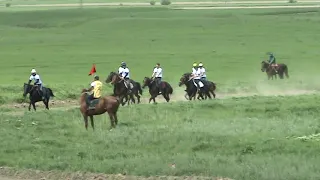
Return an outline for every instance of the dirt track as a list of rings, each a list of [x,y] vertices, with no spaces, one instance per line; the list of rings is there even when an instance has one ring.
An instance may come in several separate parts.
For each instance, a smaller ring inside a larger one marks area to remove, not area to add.
[[[224,1],[208,2],[204,2],[198,1],[200,2],[172,2],[171,6],[172,5],[196,5],[194,6],[203,5],[217,5],[240,4],[279,4],[288,3],[288,1]],[[150,6],[150,3],[134,2],[113,2],[109,3],[82,3],[82,6]],[[26,5],[22,4],[12,4],[11,7],[76,7],[80,5],[80,3],[64,3],[62,4],[30,4]],[[320,3],[320,0],[304,0],[302,1],[298,1],[298,3]],[[302,6],[294,6],[290,5],[291,6],[281,6],[281,8],[301,8]],[[310,5],[307,7],[303,6],[304,7],[307,8],[320,7],[316,5]],[[261,6],[256,6],[254,7],[249,7],[252,8],[261,8]],[[266,6],[268,7],[263,6],[266,8],[272,8],[272,6]],[[243,7],[233,7],[234,9],[241,8]],[[160,6],[159,2],[156,6]],[[193,7],[189,7],[189,9],[191,8]],[[214,9],[216,8],[212,8],[210,9]],[[223,7],[218,7],[221,8]]]

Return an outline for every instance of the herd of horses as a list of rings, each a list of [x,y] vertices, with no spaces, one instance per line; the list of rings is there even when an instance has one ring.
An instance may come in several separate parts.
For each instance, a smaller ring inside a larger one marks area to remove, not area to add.
[[[143,80],[143,85],[131,79],[129,79],[131,86],[130,92],[118,73],[111,71],[104,82],[113,84],[113,94],[108,96],[101,97],[97,102],[93,109],[88,108],[90,103],[88,100],[89,93],[87,89],[82,90],[80,98],[80,110],[84,119],[86,130],[88,127],[88,116],[90,119],[92,128],[94,129],[94,125],[93,116],[103,114],[107,112],[109,116],[111,124],[111,129],[116,127],[118,121],[117,114],[120,105],[124,106],[125,104],[136,103],[136,96],[138,105],[141,101],[141,96],[145,87],[148,87],[150,96],[149,103],[152,101],[156,104],[156,97],[161,94],[168,103],[170,100],[170,96],[173,92],[173,87],[166,81],[162,81],[159,86],[153,79],[146,77]],[[185,85],[185,98],[189,100],[195,99],[202,100],[215,98],[216,96],[215,92],[216,88],[216,84],[211,81],[206,80],[201,82],[201,87],[198,87],[191,77],[191,73],[184,73],[181,77],[179,83],[178,82],[179,87]],[[45,104],[45,108],[49,110],[49,101],[51,97],[55,97],[52,90],[46,87],[42,87],[42,94],[35,86],[24,83],[24,98],[29,93],[29,112],[31,109],[31,105],[36,112],[35,103],[41,101]],[[283,64],[277,64],[274,68],[266,61],[261,61],[261,71],[266,72],[268,79],[277,78],[277,73],[282,80],[285,76],[289,78],[287,65]]]

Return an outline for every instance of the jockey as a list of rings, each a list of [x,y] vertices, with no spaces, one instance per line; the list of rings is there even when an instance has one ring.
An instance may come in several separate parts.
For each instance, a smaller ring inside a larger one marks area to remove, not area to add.
[[[162,78],[162,68],[160,67],[160,63],[157,63],[156,66],[153,71],[152,78],[156,83],[156,85],[159,89],[159,93],[161,93],[160,85]]]
[[[199,66],[199,68],[201,79],[202,81],[206,81],[206,71],[204,67],[203,66],[202,62],[200,62],[198,66]]]
[[[125,85],[128,90],[129,93],[131,93],[130,82],[130,72],[128,67],[127,67],[125,62],[123,62],[122,61],[121,66],[118,71],[119,75],[120,73],[120,77],[123,81],[124,80]]]
[[[193,79],[196,84],[197,84],[197,88],[200,89],[199,82],[201,78],[200,73],[200,71],[196,62],[195,64],[194,62],[192,70],[191,79]]]
[[[95,75],[94,77],[94,81],[92,82],[91,82],[90,86],[91,86],[89,90],[92,94],[88,97],[89,99],[89,101],[91,101],[95,99],[99,99],[101,97],[102,83],[99,79],[99,76]]]
[[[34,85],[37,86],[37,89],[40,93],[40,95],[44,101],[44,94],[42,89],[43,85],[42,87],[42,82],[40,77],[39,74],[38,75],[35,69],[32,69],[31,72],[31,76],[29,78],[28,85],[30,85],[31,81],[34,80]]]
[[[277,74],[277,71],[275,67],[273,66],[277,66],[276,61],[276,59],[274,55],[272,54],[274,53],[268,53],[269,55],[269,61],[268,61],[270,65],[275,71]]]

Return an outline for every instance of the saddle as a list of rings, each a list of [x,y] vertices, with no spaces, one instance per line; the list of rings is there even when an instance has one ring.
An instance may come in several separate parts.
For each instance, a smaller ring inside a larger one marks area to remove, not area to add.
[[[88,110],[92,110],[96,108],[94,107],[99,103],[100,99],[101,98],[90,100],[89,99],[89,95],[87,98],[87,102]]]

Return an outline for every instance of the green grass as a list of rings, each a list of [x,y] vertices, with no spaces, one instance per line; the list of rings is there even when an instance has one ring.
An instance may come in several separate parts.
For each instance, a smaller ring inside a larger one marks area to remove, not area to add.
[[[183,98],[184,87],[177,87],[180,76],[185,72],[189,72],[194,61],[202,61],[206,66],[209,79],[217,83],[217,98],[234,94],[288,94],[307,91],[318,91],[320,87],[318,83],[320,26],[320,14],[318,9],[229,10],[195,10],[189,11],[160,8],[90,8],[64,10],[16,12],[0,12],[1,44],[6,46],[1,46],[0,97],[1,129],[0,166],[49,170],[56,169],[66,171],[86,171],[110,173],[125,173],[135,175],[184,175],[188,174],[222,176],[238,179],[317,179],[318,175],[319,149],[318,142],[309,140],[299,141],[295,137],[319,133],[319,116],[318,103],[320,99],[317,95],[307,95],[291,97],[267,97],[257,96],[242,98],[220,99],[203,102],[186,102],[152,105],[144,104],[121,108],[119,113],[120,123],[116,130],[108,132],[109,121],[105,115],[96,117],[96,132],[86,132],[78,109],[72,107],[65,110],[61,108],[48,111],[30,112],[11,108],[6,104],[22,101],[22,84],[28,80],[31,68],[35,67],[40,74],[46,86],[52,88],[58,99],[74,99],[78,97],[81,89],[87,87],[92,78],[88,76],[92,63],[96,63],[98,73],[103,81],[110,71],[116,71],[121,61],[126,61],[131,71],[131,78],[141,82],[144,76],[150,76],[156,62],[160,62],[164,70],[164,79],[174,86],[174,101]],[[260,71],[260,62],[266,59],[269,51],[274,52],[278,62],[286,63],[289,68],[290,79],[273,81],[266,81],[266,75]],[[105,94],[111,93],[111,86],[104,85]],[[169,163],[177,163],[177,168],[173,169],[169,168]],[[149,96],[145,90],[144,97]]]
[[[258,10],[218,11],[206,10],[182,11],[159,8],[118,8],[114,9],[104,8],[100,9],[83,9],[25,12],[2,12],[0,16],[1,27],[3,31],[0,43],[7,45],[2,47],[2,58],[9,63],[2,64],[1,95],[5,101],[16,101],[21,98],[23,82],[27,81],[31,68],[36,67],[47,87],[51,87],[59,100],[79,93],[80,89],[87,86],[92,77],[87,76],[92,64],[96,62],[98,74],[104,79],[110,71],[116,71],[121,61],[126,61],[131,71],[131,78],[141,82],[144,76],[150,76],[153,67],[156,62],[160,62],[165,70],[164,78],[176,87],[182,74],[191,70],[191,66],[194,61],[202,61],[207,68],[209,79],[215,81],[218,85],[218,92],[224,93],[269,91],[271,89],[283,90],[292,88],[301,90],[320,89],[317,80],[319,50],[316,46],[320,37],[318,31],[319,13],[318,9],[286,10]],[[278,61],[288,64],[291,79],[283,82],[265,82],[266,75],[260,71],[260,62],[268,57],[264,54],[269,51],[274,51]],[[105,86],[106,91],[110,92],[111,88]]]
[[[298,140],[293,137],[319,133],[319,118],[320,112],[318,106],[319,96],[303,96],[299,97],[266,97],[236,98],[211,102],[182,103],[160,104],[156,106],[143,105],[121,108],[119,115],[120,121],[118,128],[110,132],[106,130],[110,124],[106,116],[96,117],[96,131],[94,132],[90,129],[86,132],[78,109],[63,110],[42,111],[37,114],[26,112],[22,115],[11,115],[7,113],[2,114],[0,134],[3,140],[0,149],[0,166],[6,165],[21,168],[28,168],[44,170],[79,171],[85,171],[110,173],[122,173],[147,176],[152,175],[189,175],[220,176],[238,179],[259,179],[263,180],[276,179],[312,179],[318,176],[319,146],[317,141],[306,141]],[[176,163],[176,168],[172,169],[169,164]]]

